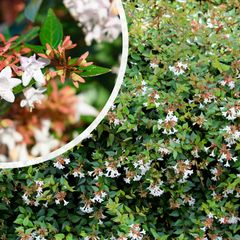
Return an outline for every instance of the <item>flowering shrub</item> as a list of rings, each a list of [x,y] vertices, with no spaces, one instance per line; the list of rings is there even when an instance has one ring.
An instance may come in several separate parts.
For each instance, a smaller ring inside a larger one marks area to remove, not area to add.
[[[122,91],[107,118],[96,130],[91,137],[70,152],[54,161],[23,169],[1,171],[1,230],[3,239],[119,239],[177,239],[182,240],[189,239],[202,240],[239,239],[239,199],[240,195],[239,150],[239,56],[238,1],[174,1],[138,0],[125,2],[126,12],[129,18],[130,46],[129,64]]]
[[[75,19],[79,21],[79,25],[82,26],[84,31],[86,35],[85,40],[88,46],[95,40],[99,42],[106,41],[112,41],[120,35],[121,31],[121,24],[120,20],[118,16],[118,11],[116,5],[116,0],[107,1],[105,0],[97,0],[99,1],[91,0],[80,0],[82,1],[74,0],[64,0],[64,3],[74,17]]]
[[[82,115],[96,117],[104,104],[98,109],[91,105],[86,101],[80,88],[83,84],[91,78],[108,73],[110,69],[97,66],[87,60],[89,56],[88,52],[83,53],[81,56],[73,54],[73,50],[79,46],[71,41],[70,36],[64,36],[63,25],[50,7],[44,21],[41,25],[35,23],[39,10],[41,4],[30,1],[25,10],[25,17],[34,23],[30,26],[28,25],[23,29],[25,36],[14,36],[10,38],[7,33],[0,33],[0,102],[1,106],[0,113],[0,161],[26,161],[38,156],[45,156],[66,143],[81,132],[78,126],[85,125],[81,120]],[[111,11],[110,1],[105,1],[110,3],[106,6],[106,10]],[[115,15],[116,21],[120,22],[119,16]],[[33,13],[37,16],[32,17]],[[119,33],[114,38],[118,37]]]

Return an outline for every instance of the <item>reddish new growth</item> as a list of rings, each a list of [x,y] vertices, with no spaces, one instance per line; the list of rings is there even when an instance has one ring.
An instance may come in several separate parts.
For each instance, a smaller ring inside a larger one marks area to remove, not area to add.
[[[15,103],[11,106],[10,111],[3,116],[2,119],[13,119],[16,121],[15,126],[17,130],[23,137],[23,142],[27,144],[34,144],[33,131],[34,127],[41,128],[41,119],[51,119],[51,129],[59,135],[57,136],[61,136],[65,130],[67,125],[74,122],[76,117],[76,112],[77,98],[75,94],[75,90],[68,86],[63,87],[61,90],[58,90],[56,82],[52,81],[51,86],[52,90],[48,98],[44,99],[41,104],[37,104],[33,112],[29,112],[28,108],[19,108],[21,98],[17,99]]]
[[[79,87],[79,83],[84,83],[85,81],[79,74],[83,72],[82,68],[89,66],[93,64],[92,62],[87,62],[86,59],[88,57],[89,53],[87,52],[85,53],[77,59],[73,59],[69,56],[67,56],[66,51],[66,50],[70,50],[76,47],[77,45],[78,44],[73,44],[69,36],[67,36],[61,45],[59,45],[57,49],[53,49],[49,44],[45,44],[47,49],[46,54],[40,54],[38,55],[42,57],[51,60],[51,65],[55,67],[57,71],[53,71],[49,70],[47,73],[47,79],[55,78],[55,77],[59,76],[62,83],[64,83],[66,79],[68,77],[72,80],[75,87]]]
[[[30,50],[30,49],[22,47],[19,50],[19,52],[14,51],[16,50],[11,49],[12,43],[13,45],[18,38],[18,36],[15,36],[11,38],[8,40],[0,33],[0,71],[1,71],[7,66],[11,67],[15,73],[19,76],[20,76],[22,72],[21,71],[19,67],[15,65],[19,62],[19,56],[23,55],[29,52]]]

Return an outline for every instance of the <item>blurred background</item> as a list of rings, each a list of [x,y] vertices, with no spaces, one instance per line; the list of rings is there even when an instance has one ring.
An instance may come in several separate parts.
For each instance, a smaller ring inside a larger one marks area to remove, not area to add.
[[[54,103],[58,106],[60,110],[64,108],[71,112],[71,97],[65,91],[67,86],[74,88],[75,94],[78,98],[77,117],[79,121],[63,126],[66,118],[66,112],[58,112],[53,117],[46,111],[50,122],[42,122],[42,128],[36,129],[36,126],[29,116],[29,112],[25,112],[19,108],[19,103],[16,101],[6,114],[0,115],[0,122],[11,120],[16,123],[16,129],[3,127],[0,133],[0,161],[24,161],[28,158],[31,159],[35,156],[44,156],[38,151],[33,153],[35,149],[44,144],[48,144],[52,138],[57,139],[58,145],[63,145],[70,141],[86,129],[96,117],[106,103],[114,87],[118,72],[120,61],[122,47],[121,24],[115,4],[114,0],[10,0],[0,0],[0,32],[8,39],[13,36],[22,36],[28,31],[36,26],[41,26],[46,18],[49,8],[51,8],[59,19],[63,27],[64,36],[70,36],[73,43],[77,43],[77,47],[69,51],[70,58],[76,58],[88,51],[89,53],[88,62],[92,62],[96,65],[106,68],[111,69],[109,73],[94,77],[84,79],[87,81],[76,88],[67,81],[63,85],[59,80],[57,85],[58,92],[62,92],[63,96],[59,94]],[[15,131],[20,132],[23,137],[24,141],[20,141],[14,145],[14,149],[9,149],[8,145],[4,139],[9,138],[11,142],[14,136]],[[32,127],[42,135],[44,125],[50,135],[44,140],[35,142],[32,135],[37,139],[32,131]],[[39,38],[35,38],[29,43],[35,45],[41,45]],[[55,146],[44,154],[48,154],[52,150],[57,150]],[[55,119],[57,123],[53,126]],[[28,128],[28,133],[24,128]]]

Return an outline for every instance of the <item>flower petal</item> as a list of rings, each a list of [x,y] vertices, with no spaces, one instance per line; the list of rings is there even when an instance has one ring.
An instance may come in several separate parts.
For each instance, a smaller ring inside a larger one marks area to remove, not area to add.
[[[23,99],[22,101],[21,99],[20,105],[21,107],[25,107],[27,105],[27,101]]]
[[[23,69],[24,70],[27,68],[30,63],[29,58],[25,57],[20,57],[20,60],[21,66]]]
[[[0,78],[3,77],[8,79],[11,78],[12,74],[12,69],[8,66],[6,67],[2,70],[0,74]]]
[[[19,85],[19,83],[20,85],[22,81],[20,79],[16,78],[12,78],[10,79],[9,80],[10,84],[12,88],[13,88]]]
[[[32,78],[31,74],[30,74],[26,71],[25,71],[22,76],[23,86],[27,86],[30,82]]]
[[[33,75],[33,77],[36,81],[38,83],[41,85],[44,85],[45,83],[45,79],[43,74],[40,69],[36,71],[35,71]]]
[[[13,95],[12,91],[8,90],[3,90],[5,91],[0,91],[0,97],[9,102],[12,103],[14,102],[15,98],[14,93]]]
[[[41,58],[38,58],[37,62],[42,66],[40,67],[44,67],[50,64],[51,61],[48,59],[40,57]]]

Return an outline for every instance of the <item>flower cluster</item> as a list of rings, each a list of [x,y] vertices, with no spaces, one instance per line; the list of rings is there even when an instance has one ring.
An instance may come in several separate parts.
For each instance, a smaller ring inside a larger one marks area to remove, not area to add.
[[[178,119],[175,115],[174,116],[172,111],[169,111],[165,119],[163,121],[162,119],[158,120],[158,128],[161,129],[163,128],[163,133],[169,135],[175,134],[177,131],[176,127],[175,127],[178,121]]]
[[[62,160],[63,169],[59,164],[59,159],[35,166],[14,171],[4,170],[0,171],[1,203],[1,225],[0,232],[15,239],[33,234],[49,239],[109,239],[113,240],[152,239],[235,240],[239,239],[239,201],[240,197],[239,150],[240,129],[238,112],[239,100],[239,64],[239,5],[237,1],[200,1],[126,0],[126,6],[130,29],[130,50],[128,66],[124,85],[107,119],[100,124],[90,137],[63,157],[69,164]],[[168,68],[178,61],[188,65],[187,69],[181,75],[176,75]],[[230,75],[235,84],[233,88],[219,83]],[[11,134],[15,131],[13,126],[7,133]],[[44,182],[42,186],[35,181]],[[58,197],[60,204],[55,204]],[[65,206],[63,199],[68,202]],[[16,134],[15,141],[19,141]],[[25,203],[23,196],[27,198]]]
[[[70,140],[74,130],[74,126],[79,124],[80,118],[84,115],[96,117],[99,111],[85,100],[86,94],[80,93],[78,89],[80,84],[85,83],[82,73],[93,66],[93,62],[86,62],[89,54],[88,51],[77,58],[72,58],[69,51],[77,47],[71,40],[69,35],[62,39],[54,39],[58,44],[54,47],[53,39],[49,38],[49,43],[41,39],[43,46],[39,47],[39,52],[26,47],[18,41],[19,37],[13,37],[8,40],[0,33],[0,102],[1,106],[0,115],[0,161],[26,161],[38,156],[43,156],[48,154]],[[100,75],[109,70],[107,69],[100,73],[98,67],[94,65],[94,69],[98,71],[96,75],[91,69],[91,76]],[[45,22],[49,21],[49,18],[54,18],[56,22],[56,16],[54,16],[49,13]],[[65,129],[73,129],[65,133]]]
[[[114,40],[120,35],[121,31],[121,24],[120,20],[118,16],[118,12],[115,1],[105,0],[101,0],[97,1],[93,0],[64,0],[64,4],[70,11],[73,17],[78,21],[80,26],[82,26],[86,34],[85,39],[87,45],[90,45],[94,39],[97,42],[107,41],[109,42]]]

